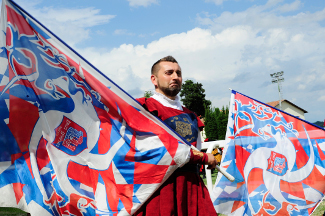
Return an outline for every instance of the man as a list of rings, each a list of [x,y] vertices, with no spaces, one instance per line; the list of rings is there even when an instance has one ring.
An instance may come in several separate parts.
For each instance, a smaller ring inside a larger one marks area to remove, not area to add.
[[[209,195],[208,191],[198,173],[198,164],[206,164],[210,169],[215,168],[217,162],[212,154],[207,154],[200,152],[191,150],[188,159],[188,163],[182,167],[177,169],[155,193],[151,197],[139,210],[135,215],[141,216],[144,215],[176,215],[180,216],[195,215],[217,215]],[[182,71],[176,60],[170,55],[159,60],[152,66],[151,73],[151,80],[155,87],[155,91],[153,96],[149,98],[139,98],[138,100],[147,110],[161,119],[181,136],[194,146],[201,148],[201,143],[199,131],[205,126],[195,114],[181,105],[178,94],[181,89],[182,83]]]

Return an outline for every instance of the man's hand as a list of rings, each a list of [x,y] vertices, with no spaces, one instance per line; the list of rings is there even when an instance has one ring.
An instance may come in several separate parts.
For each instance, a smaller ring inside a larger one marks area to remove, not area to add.
[[[208,165],[207,169],[208,167],[208,169],[212,169],[216,167],[217,163],[217,161],[214,156],[214,155],[210,153],[206,153],[208,156],[208,161],[206,165]]]

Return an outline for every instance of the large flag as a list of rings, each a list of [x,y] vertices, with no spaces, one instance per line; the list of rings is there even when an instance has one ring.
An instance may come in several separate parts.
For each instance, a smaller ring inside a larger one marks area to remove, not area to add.
[[[323,198],[325,190],[325,130],[289,114],[281,111],[232,90],[226,139],[226,145],[221,165],[225,170],[236,178],[232,183],[223,176],[219,174],[212,194],[214,205],[217,212],[229,215],[264,215],[310,215],[317,205]]]
[[[170,175],[176,168],[184,164],[190,148],[186,142],[158,119],[145,111],[140,104],[76,53],[15,3],[8,0],[2,0],[0,43],[0,206],[16,207],[36,215],[129,215],[135,212],[148,198]]]

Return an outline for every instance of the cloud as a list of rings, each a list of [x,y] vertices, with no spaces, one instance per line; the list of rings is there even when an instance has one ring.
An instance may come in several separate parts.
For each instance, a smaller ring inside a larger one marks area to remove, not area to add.
[[[205,2],[211,2],[216,4],[217,5],[222,5],[224,1],[228,1],[226,0],[205,0]]]
[[[325,101],[325,95],[324,95],[320,97],[319,97],[318,101]]]
[[[232,81],[235,82],[241,82],[241,83],[251,80],[254,76],[254,74],[249,72],[245,72],[243,73],[242,73],[234,77]]]
[[[116,16],[101,14],[100,10],[95,8],[86,8],[70,9],[47,7],[36,9],[39,1],[29,1],[15,0],[23,7],[65,41],[75,46],[78,52],[105,74],[134,97],[140,97],[148,90],[153,90],[153,86],[150,81],[150,69],[152,64],[162,57],[172,54],[179,62],[183,72],[183,80],[190,79],[202,83],[206,91],[207,99],[211,100],[214,107],[221,107],[229,104],[229,87],[263,102],[278,100],[278,86],[271,83],[270,73],[284,71],[285,80],[282,84],[284,98],[293,101],[299,106],[308,111],[306,119],[312,122],[325,118],[324,113],[320,107],[324,107],[325,84],[325,43],[324,39],[325,31],[324,23],[325,19],[325,8],[312,12],[304,11],[304,6],[299,0],[286,5],[283,0],[269,0],[265,5],[253,6],[241,11],[233,12],[225,11],[218,15],[204,12],[197,15],[197,27],[187,31],[162,37],[147,44],[141,45],[123,44],[110,50],[89,47],[81,49],[77,44],[92,36],[90,30],[93,26],[102,25],[111,21]],[[157,0],[140,1],[128,0],[131,7],[142,6],[146,7],[152,4],[158,4]],[[116,29],[115,34],[131,34],[125,29]],[[142,34],[137,36],[150,36]]]
[[[42,1],[38,0],[25,2],[27,1],[18,0],[17,3],[53,32],[55,34],[70,45],[73,46],[76,44],[81,42],[90,37],[90,28],[98,25],[102,25],[107,23],[116,16],[114,15],[104,15],[100,14],[100,10],[92,7],[71,9],[72,8],[60,8],[48,7],[38,8],[37,5]]]
[[[93,8],[71,9],[47,8],[35,9],[39,1],[24,2],[20,0],[21,4],[25,4],[24,8],[52,30],[68,43],[76,44],[76,50],[106,75],[134,97],[142,97],[145,91],[154,89],[150,79],[150,69],[152,64],[160,58],[172,54],[179,62],[183,72],[183,80],[191,79],[197,82],[201,82],[206,91],[207,99],[211,100],[214,107],[221,107],[229,104],[229,87],[263,102],[278,100],[278,86],[271,83],[270,73],[284,71],[285,80],[282,84],[283,98],[290,100],[307,111],[306,117],[308,121],[314,122],[325,117],[322,109],[325,105],[325,84],[325,47],[324,34],[325,8],[312,12],[304,11],[304,6],[299,0],[286,5],[283,0],[269,0],[265,5],[253,6],[241,11],[233,12],[225,11],[218,15],[204,12],[197,15],[197,27],[187,31],[162,37],[145,45],[124,44],[110,50],[89,47],[80,49],[77,43],[90,37],[90,28],[96,25],[101,25],[113,19],[114,15],[102,15],[98,9]],[[134,6],[147,6],[158,3],[158,1],[128,1]],[[129,34],[128,30],[116,29],[115,34]],[[57,13],[63,15],[58,17]]]
[[[152,4],[158,4],[158,0],[126,0],[128,1],[130,6],[132,7],[136,7],[140,6],[147,7],[151,5]]]
[[[311,91],[319,91],[317,92],[324,90],[324,84],[322,83],[318,83],[320,84],[313,85],[311,89]]]
[[[160,33],[159,31],[156,31],[150,34],[152,36],[156,35]]]
[[[139,34],[138,37],[143,38],[151,37],[156,35],[160,33],[161,32],[156,31],[155,32],[148,34]]]
[[[315,25],[319,25],[316,23],[325,19],[325,7],[323,10],[315,12],[316,13],[303,12],[290,16],[283,16],[276,13],[281,12],[286,5],[281,5],[280,2],[282,1],[273,0],[275,1],[268,1],[266,5],[253,6],[244,11],[241,11],[233,13],[226,11],[219,16],[205,12],[198,14],[196,20],[198,24],[202,26],[206,26],[214,32],[219,32],[227,28],[235,26],[244,25],[248,25],[257,30],[262,31],[278,28],[289,28],[293,30],[297,30],[301,31],[304,27],[307,30],[313,30]]]
[[[325,78],[324,70],[325,66],[325,43],[323,37],[325,33],[325,28],[318,23],[325,20],[325,9],[312,13],[302,12],[287,16],[279,15],[279,8],[284,5],[279,1],[269,1],[266,5],[254,6],[244,11],[234,13],[224,12],[219,16],[211,15],[204,17],[209,19],[208,25],[195,28],[186,32],[168,35],[145,45],[122,44],[118,47],[108,51],[104,50],[99,51],[93,48],[79,50],[86,58],[119,85],[135,97],[142,97],[145,90],[153,90],[153,86],[150,81],[150,69],[152,64],[163,56],[173,55],[179,62],[183,72],[183,80],[191,79],[202,83],[206,91],[207,99],[211,100],[214,107],[221,107],[229,103],[229,87],[263,102],[278,100],[278,86],[271,83],[270,73],[284,71],[285,80],[282,85],[284,99],[294,100],[297,105],[308,111],[305,119],[316,122],[319,112],[319,107],[324,107],[322,95],[325,95],[325,90],[324,86]]]
[[[294,11],[298,9],[302,6],[304,5],[298,0],[294,1],[293,3],[289,4],[285,4],[279,7],[277,10],[283,13],[288,12]]]
[[[106,32],[103,30],[96,30],[96,34],[104,36],[106,35]]]
[[[134,33],[130,32],[126,29],[116,29],[114,32],[115,35],[128,35],[132,36],[135,35]]]
[[[298,88],[299,90],[303,90],[306,89],[306,85],[300,84],[299,83]]]
[[[268,0],[266,4],[258,7],[261,8],[266,9],[271,8],[275,6],[284,1],[285,0]]]

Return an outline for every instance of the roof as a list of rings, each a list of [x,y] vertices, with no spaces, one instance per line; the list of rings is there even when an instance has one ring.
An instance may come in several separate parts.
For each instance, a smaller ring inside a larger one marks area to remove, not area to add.
[[[305,113],[309,113],[308,112],[300,107],[285,99],[283,99],[282,101],[281,99],[281,103],[285,101],[286,102],[297,108],[301,110]],[[266,104],[271,105],[269,106],[276,107],[278,105],[279,105],[280,100],[276,100],[278,101],[267,102]]]

